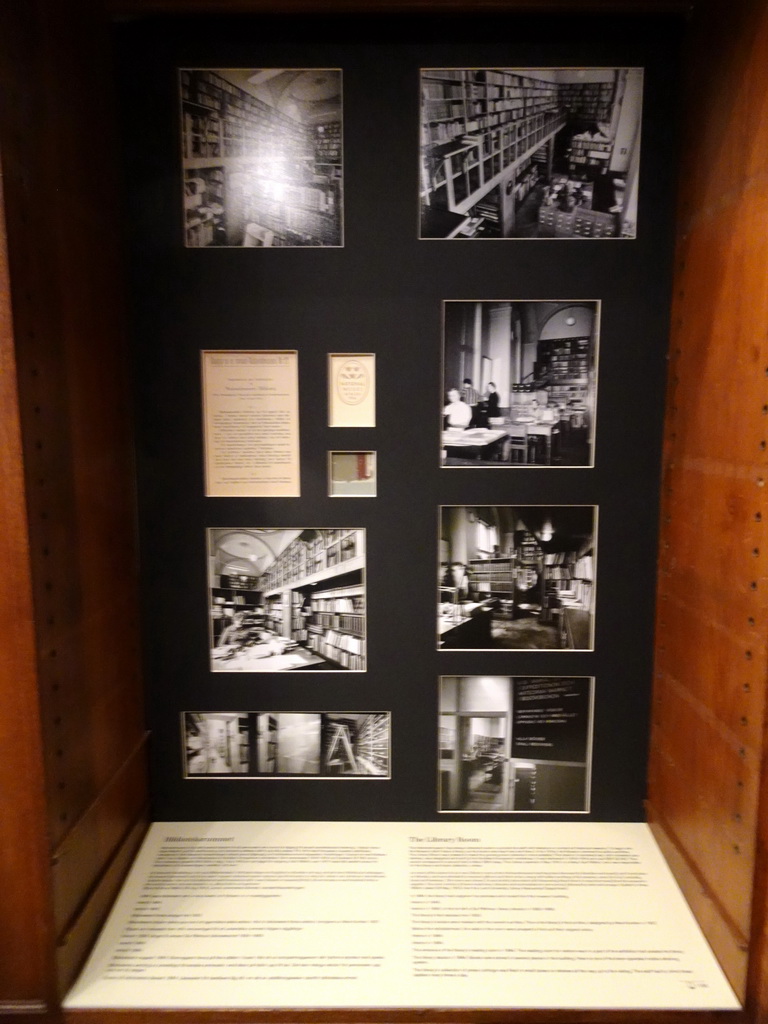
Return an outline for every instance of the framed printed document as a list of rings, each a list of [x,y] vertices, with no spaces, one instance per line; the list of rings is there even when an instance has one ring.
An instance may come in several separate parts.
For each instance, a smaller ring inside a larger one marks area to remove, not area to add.
[[[298,356],[296,351],[226,351],[202,351],[202,379],[204,438],[205,492],[207,496],[259,497],[297,497],[300,493],[298,392]]]

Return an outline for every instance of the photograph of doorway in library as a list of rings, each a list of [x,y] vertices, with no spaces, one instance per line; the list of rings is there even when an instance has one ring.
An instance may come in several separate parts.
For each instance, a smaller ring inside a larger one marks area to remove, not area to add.
[[[421,238],[634,238],[636,234],[643,78],[643,68],[594,68],[428,69],[421,70]]]
[[[339,68],[257,69],[216,68],[212,69],[179,69],[179,80],[182,123],[182,160],[184,180],[185,244],[190,247],[337,247],[343,244],[342,82]]]
[[[480,813],[582,813],[589,812],[594,678],[588,677],[447,676],[440,679],[439,715],[439,810]]]
[[[284,778],[312,776],[320,778],[390,778],[390,712],[232,712],[230,713],[184,712],[182,718],[184,753],[184,777],[206,776],[251,778],[255,777]]]
[[[365,671],[366,662],[365,530],[354,528],[281,528],[210,528],[208,532],[211,671],[278,672],[299,670],[318,671]]]
[[[594,649],[594,625],[597,507],[590,505],[442,506],[439,511],[438,624],[438,648],[460,650],[590,650]]]
[[[443,392],[441,450],[443,467],[593,467],[600,301],[472,301],[448,300],[443,303]]]

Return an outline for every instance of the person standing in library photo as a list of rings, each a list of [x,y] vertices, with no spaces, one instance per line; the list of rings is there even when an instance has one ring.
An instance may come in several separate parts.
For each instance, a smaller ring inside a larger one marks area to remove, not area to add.
[[[185,242],[188,247],[313,247],[342,245],[343,170],[342,165],[342,72],[337,69],[180,69],[184,190]]]
[[[547,506],[520,505],[516,506],[442,506],[439,518],[440,561],[437,612],[439,649],[494,650],[593,650],[594,644],[596,528],[596,507],[591,505]]]
[[[208,530],[211,643],[211,670],[215,672],[257,672],[365,670],[365,530],[352,528],[316,529],[221,528]]]
[[[643,68],[429,69],[421,72],[421,238],[634,238],[636,234]]]
[[[443,383],[450,401],[443,409],[442,464],[448,467],[585,467],[593,465],[597,380],[599,301],[476,301],[450,300],[443,303]],[[457,402],[453,381],[464,379],[464,387]],[[474,408],[469,407],[466,396],[474,398]],[[478,382],[482,400],[472,381]]]

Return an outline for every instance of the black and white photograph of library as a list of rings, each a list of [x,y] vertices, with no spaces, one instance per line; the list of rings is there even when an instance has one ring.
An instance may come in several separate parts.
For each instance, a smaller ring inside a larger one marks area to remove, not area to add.
[[[593,650],[594,625],[597,507],[590,505],[513,506],[442,506],[439,515],[438,647],[442,649],[483,650]]]
[[[339,69],[180,69],[185,230],[187,247],[307,247],[343,245],[342,74]]]
[[[344,777],[390,777],[390,716],[389,712],[317,713],[278,712],[264,713],[227,713],[185,712],[182,716],[184,751],[184,776],[297,777],[310,776],[327,778]]]
[[[440,679],[439,710],[439,811],[486,813],[584,813],[589,811],[592,738],[593,678],[586,677],[447,676]]]
[[[516,68],[512,69],[423,69],[421,73],[421,238],[632,238],[636,237],[643,75],[643,68]]]
[[[599,301],[452,301],[444,302],[443,398],[441,448],[443,467],[586,467],[594,465],[594,432],[596,407]]]
[[[365,530],[352,528],[326,529],[213,528],[208,530],[209,580],[211,636],[211,669],[215,672],[259,672],[365,670]]]

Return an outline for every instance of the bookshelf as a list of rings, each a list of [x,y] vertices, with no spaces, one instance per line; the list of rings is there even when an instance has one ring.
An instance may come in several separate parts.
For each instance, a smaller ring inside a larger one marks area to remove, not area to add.
[[[565,407],[573,403],[587,403],[589,399],[591,363],[589,338],[573,338],[540,340],[537,349],[537,358],[534,364],[534,388],[547,387],[550,402]]]
[[[422,202],[424,209],[479,216],[498,223],[498,201],[489,195],[499,184],[511,181],[516,203],[520,204],[541,177],[550,177],[555,136],[566,126],[571,137],[562,160],[562,169],[581,177],[601,171],[609,165],[614,143],[610,126],[616,98],[616,82],[553,82],[503,69],[426,69],[422,71]],[[615,218],[601,211],[581,210],[576,214],[542,208],[541,237],[615,237]],[[476,208],[490,197],[490,208]]]
[[[366,774],[375,775],[386,775],[389,771],[389,740],[390,730],[388,713],[371,713],[358,716],[357,729],[356,758],[359,766]]]
[[[341,245],[341,118],[313,125],[300,122],[232,84],[214,70],[181,69],[179,80],[181,101],[182,151],[185,185],[185,239],[188,247],[250,244],[247,226],[253,224],[271,233],[270,246]]]
[[[480,596],[503,595],[511,596],[514,592],[515,568],[514,560],[510,557],[502,558],[470,559],[469,564],[470,575],[474,587]]]
[[[365,537],[363,529],[343,529],[307,530],[290,542],[260,579],[259,584],[264,597],[267,625],[279,634],[298,641],[314,652],[346,669],[360,671],[365,670],[365,589],[363,577],[365,554]],[[290,627],[286,621],[290,614]]]
[[[502,173],[514,165],[524,164],[527,172],[534,154],[564,126],[566,120],[558,107],[558,88],[556,84],[501,70],[425,69],[422,73],[422,201],[427,206],[465,214],[499,183]],[[530,189],[531,177],[517,183]]]

